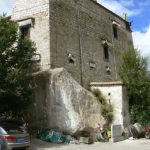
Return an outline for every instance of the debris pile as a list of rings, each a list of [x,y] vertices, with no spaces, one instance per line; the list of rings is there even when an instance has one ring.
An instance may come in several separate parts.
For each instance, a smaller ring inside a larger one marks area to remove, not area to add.
[[[37,136],[37,138],[39,138],[41,140],[52,143],[63,143],[67,144],[70,143],[70,137],[69,136],[64,134],[60,132],[58,132],[53,129],[49,129],[41,131],[40,131]]]

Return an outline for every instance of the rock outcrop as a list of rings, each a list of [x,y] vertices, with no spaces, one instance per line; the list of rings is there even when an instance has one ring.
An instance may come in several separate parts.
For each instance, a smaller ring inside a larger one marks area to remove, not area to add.
[[[144,137],[145,135],[145,131],[144,127],[140,124],[139,123],[135,123],[133,126],[135,127],[138,133],[138,137]]]
[[[38,126],[35,128],[54,128],[67,133],[72,134],[70,135],[75,134],[81,131],[85,131],[92,132],[92,130],[96,127],[97,123],[101,123],[102,124],[105,122],[103,117],[101,115],[101,106],[99,102],[92,93],[83,88],[80,84],[77,83],[65,69],[62,68],[56,69],[46,71],[39,74],[35,76],[37,87],[35,91],[35,96],[36,100],[34,106],[35,108],[31,110],[37,109],[33,112],[37,112],[36,121],[35,119],[34,125],[36,122]]]
[[[124,129],[124,136],[127,138],[133,137],[130,139],[134,138],[132,139],[137,138],[141,138],[145,136],[145,130],[143,126],[142,128],[142,125],[138,123],[133,124],[135,125],[130,125]]]

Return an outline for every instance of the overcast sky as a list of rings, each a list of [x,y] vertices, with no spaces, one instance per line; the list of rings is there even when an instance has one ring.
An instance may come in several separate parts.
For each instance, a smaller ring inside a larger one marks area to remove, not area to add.
[[[132,21],[133,39],[135,47],[139,49],[142,55],[143,54],[145,56],[149,56],[150,54],[150,0],[98,0],[99,3],[103,5],[117,14],[121,16],[123,16],[123,13],[127,13],[128,18],[128,21]],[[12,7],[12,0],[0,0],[0,13],[1,15],[4,11],[5,12],[9,15],[11,15]],[[150,66],[149,64],[149,68],[150,70]]]

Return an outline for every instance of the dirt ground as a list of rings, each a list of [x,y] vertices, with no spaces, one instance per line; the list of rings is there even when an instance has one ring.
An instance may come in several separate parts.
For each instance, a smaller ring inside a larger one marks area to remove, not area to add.
[[[98,142],[89,145],[85,144],[53,144],[41,141],[41,140],[36,139],[32,139],[31,142],[31,147],[27,150],[150,150],[150,139],[145,139],[131,140],[127,140],[120,142],[115,143],[105,142],[107,143]]]

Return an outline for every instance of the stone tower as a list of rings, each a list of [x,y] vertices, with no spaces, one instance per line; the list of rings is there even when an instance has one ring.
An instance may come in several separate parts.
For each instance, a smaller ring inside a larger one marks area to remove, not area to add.
[[[108,101],[113,102],[115,109],[116,123],[127,124],[129,120],[128,117],[128,113],[124,110],[127,110],[128,101],[124,95],[122,85],[116,81],[120,79],[118,75],[118,70],[123,52],[130,47],[133,47],[132,35],[131,34],[130,23],[120,17],[119,16],[93,0],[14,0],[13,12],[12,19],[17,20],[20,27],[20,30],[24,36],[28,36],[35,42],[37,49],[34,60],[35,59],[39,67],[33,71],[39,75],[40,73],[45,75],[45,70],[51,69],[52,72],[54,68],[65,68],[77,82],[85,88],[89,88],[91,84],[94,88],[100,86],[104,94],[108,97]],[[41,123],[41,120],[52,114],[57,116],[50,119],[50,123],[56,119],[61,119],[57,113],[65,108],[64,101],[62,106],[60,106],[56,99],[50,95],[59,96],[64,94],[63,90],[69,85],[69,87],[65,95],[66,96],[64,100],[73,101],[76,105],[78,110],[78,98],[74,99],[73,95],[67,93],[71,90],[73,82],[67,82],[67,80],[59,80],[62,86],[57,85],[60,90],[60,94],[58,90],[52,90],[55,86],[51,87],[52,82],[50,82],[51,75],[49,74],[47,79],[37,79],[38,86],[35,92],[35,97],[37,104],[35,109],[36,111],[34,119],[38,116],[37,121]],[[73,92],[80,94],[80,90],[74,88]],[[84,97],[82,98],[81,103],[87,101]],[[88,105],[83,108],[87,109],[92,105]],[[49,108],[47,104],[53,102],[50,106]],[[69,106],[66,112],[69,112],[70,107]],[[66,97],[69,96],[70,100]],[[48,109],[49,113],[46,113]]]
[[[39,71],[51,68],[58,68],[62,67],[66,69],[72,75],[75,80],[83,86],[87,88],[90,82],[103,82],[114,81],[119,80],[118,73],[118,69],[120,62],[122,54],[129,46],[133,46],[132,38],[131,33],[130,26],[128,22],[104,7],[100,4],[96,3],[92,0],[14,0],[13,16],[12,17],[19,22],[20,26],[25,27],[30,24],[30,38],[35,42],[37,49],[37,55],[39,55],[40,59],[38,63],[40,67]]]

